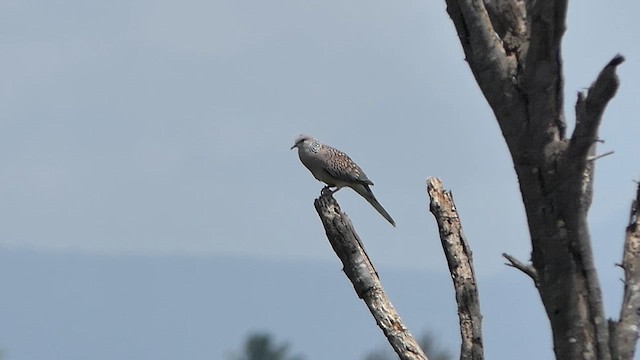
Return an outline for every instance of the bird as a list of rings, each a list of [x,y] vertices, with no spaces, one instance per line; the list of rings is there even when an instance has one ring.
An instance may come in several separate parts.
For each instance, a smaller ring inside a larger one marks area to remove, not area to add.
[[[308,169],[316,179],[326,184],[322,191],[330,191],[332,194],[344,187],[350,187],[367,201],[390,223],[395,227],[396,223],[375,197],[370,187],[374,184],[367,176],[361,168],[345,153],[330,146],[321,143],[313,137],[308,135],[301,135],[296,138],[294,145],[290,149],[297,148],[300,160]],[[330,187],[335,187],[335,190],[331,190]]]

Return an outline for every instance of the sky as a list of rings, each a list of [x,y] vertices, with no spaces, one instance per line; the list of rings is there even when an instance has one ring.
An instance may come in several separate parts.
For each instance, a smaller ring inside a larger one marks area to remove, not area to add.
[[[192,359],[222,359],[240,348],[245,335],[256,329],[270,331],[309,359],[356,359],[385,342],[363,304],[357,300],[327,242],[312,203],[322,188],[289,149],[298,134],[307,133],[349,154],[376,184],[372,190],[399,225],[394,229],[354,192],[344,189],[335,196],[361,236],[393,302],[414,333],[431,330],[454,352],[460,347],[453,295],[433,216],[428,212],[425,179],[435,175],[453,192],[474,257],[484,319],[487,358],[549,358],[552,353],[547,320],[529,279],[504,265],[503,251],[527,261],[530,251],[525,217],[511,160],[493,115],[472,78],[443,1],[202,1],[112,1],[108,2],[7,0],[0,3],[0,97],[0,285],[4,294],[0,300],[0,346],[6,359],[170,359],[186,354]],[[598,152],[616,151],[597,161],[594,201],[590,215],[593,244],[608,316],[617,318],[621,296],[619,263],[629,207],[640,172],[637,161],[640,105],[635,80],[640,79],[640,25],[634,20],[640,5],[630,1],[608,3],[588,0],[570,3],[564,50],[566,117],[572,130],[576,92],[587,89],[604,65],[618,52],[628,59],[619,69],[622,85],[604,115]]]

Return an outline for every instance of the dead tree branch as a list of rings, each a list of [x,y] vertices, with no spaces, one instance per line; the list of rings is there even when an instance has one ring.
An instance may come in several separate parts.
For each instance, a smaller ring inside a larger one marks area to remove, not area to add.
[[[527,216],[532,246],[532,265],[536,274],[538,289],[553,331],[554,350],[557,359],[610,359],[609,331],[605,317],[600,287],[593,260],[587,217],[591,205],[595,148],[598,127],[607,104],[615,94],[618,86],[616,67],[625,60],[622,56],[615,56],[602,71],[587,94],[580,94],[576,105],[577,123],[571,138],[567,138],[564,109],[561,43],[566,27],[567,0],[532,1],[522,0],[445,0],[448,12],[454,24],[471,71],[495,115],[512,156]]]
[[[608,103],[615,95],[619,86],[619,80],[615,70],[626,59],[621,55],[616,55],[604,68],[600,73],[598,77],[588,90],[586,94],[583,92],[579,92],[575,108],[576,114],[576,126],[571,139],[569,150],[574,157],[583,156],[587,156],[598,138],[598,131],[605,108]]]
[[[640,183],[637,189],[636,199],[632,202],[630,214],[629,225],[627,226],[624,247],[623,259],[621,267],[624,269],[624,292],[620,315],[619,321],[610,321],[611,339],[610,345],[613,359],[633,359],[639,335],[640,321],[640,227],[638,223],[640,212]]]
[[[600,159],[601,158],[611,155],[615,153],[614,151],[609,151],[599,155],[593,155],[588,157],[587,160],[590,161],[595,161]]]
[[[564,217],[567,221],[568,234],[572,254],[576,262],[576,269],[584,275],[584,283],[587,293],[585,300],[592,317],[589,319],[594,329],[594,339],[597,343],[597,359],[610,359],[609,343],[611,338],[605,316],[602,296],[592,251],[587,219],[588,211],[591,205],[593,189],[593,180],[595,163],[589,159],[594,156],[602,115],[608,103],[614,96],[619,86],[619,80],[615,71],[617,67],[624,61],[624,57],[616,55],[604,68],[588,91],[587,95],[580,93],[576,106],[576,127],[570,140],[568,148],[562,161],[565,165],[561,172],[561,176],[568,181],[569,187],[560,186],[568,197],[559,197],[565,202],[578,200],[574,214]]]
[[[502,255],[510,262],[505,265],[513,267],[521,271],[527,275],[533,280],[537,288],[538,286],[538,277],[537,272],[533,266],[529,264],[526,264],[520,261],[516,258],[509,254],[503,253]]]
[[[328,239],[332,247],[343,264],[343,270],[352,283],[358,297],[363,299],[378,325],[401,360],[427,360],[426,356],[418,344],[405,326],[389,300],[383,288],[376,271],[367,254],[350,220],[340,209],[339,205],[330,193],[325,193],[315,200],[314,205],[324,227]]]
[[[480,360],[484,359],[483,348],[482,328],[481,324],[482,319],[476,282],[472,261],[472,252],[463,234],[460,220],[451,193],[444,190],[439,179],[431,177],[427,180],[427,189],[430,199],[430,210],[436,219],[439,228],[440,238],[452,278],[456,296],[462,342],[460,360]]]

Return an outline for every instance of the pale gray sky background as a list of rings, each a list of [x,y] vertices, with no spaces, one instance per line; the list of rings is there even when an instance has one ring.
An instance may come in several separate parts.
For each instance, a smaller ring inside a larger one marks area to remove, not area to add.
[[[248,331],[267,330],[310,359],[358,359],[385,341],[362,303],[357,300],[326,240],[312,203],[323,185],[314,180],[289,148],[298,133],[309,133],[351,155],[375,183],[374,192],[399,224],[394,229],[350,189],[335,195],[361,235],[396,307],[416,334],[430,328],[455,353],[459,345],[454,298],[425,190],[425,178],[437,175],[453,192],[477,263],[488,359],[550,359],[552,352],[546,317],[529,279],[502,264],[502,251],[527,260],[530,248],[516,177],[499,129],[468,68],[443,1],[165,1],[8,1],[0,2],[0,94],[0,290],[0,346],[7,359],[221,359],[239,348]],[[618,70],[623,84],[604,116],[599,152],[613,150],[617,153],[598,161],[595,199],[591,215],[593,240],[609,317],[617,317],[621,293],[620,272],[613,264],[620,261],[624,227],[640,170],[638,161],[640,50],[640,26],[635,18],[640,9],[636,1],[572,1],[563,51],[566,80],[567,118],[572,128],[575,93],[588,86],[611,57],[620,52],[628,59]]]

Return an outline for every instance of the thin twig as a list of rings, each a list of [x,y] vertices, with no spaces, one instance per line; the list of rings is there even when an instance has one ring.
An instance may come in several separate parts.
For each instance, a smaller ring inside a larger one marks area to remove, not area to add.
[[[614,151],[610,151],[596,156],[591,156],[587,158],[587,161],[594,161],[604,157],[610,155],[614,154]]]
[[[505,265],[513,267],[521,271],[530,277],[534,282],[537,288],[538,286],[538,275],[536,269],[532,265],[523,263],[514,257],[506,253],[503,253],[502,256],[506,258],[510,262]]]

